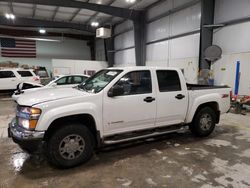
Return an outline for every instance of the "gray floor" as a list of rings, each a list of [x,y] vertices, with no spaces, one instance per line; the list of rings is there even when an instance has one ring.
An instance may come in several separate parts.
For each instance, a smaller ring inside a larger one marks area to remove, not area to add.
[[[15,104],[11,101],[6,100],[4,101],[0,100],[0,133],[1,137],[0,142],[0,188],[5,187],[79,187],[140,187],[201,187],[205,188],[210,187],[250,187],[250,114],[245,116],[241,115],[229,114],[223,116],[220,124],[212,135],[207,138],[202,139],[194,138],[189,131],[184,131],[180,133],[168,135],[160,138],[147,140],[119,146],[104,149],[96,153],[94,158],[86,164],[69,170],[61,170],[55,169],[48,164],[43,155],[30,156],[19,149],[10,139],[6,138],[6,132],[1,129],[5,129],[9,120],[13,114]]]

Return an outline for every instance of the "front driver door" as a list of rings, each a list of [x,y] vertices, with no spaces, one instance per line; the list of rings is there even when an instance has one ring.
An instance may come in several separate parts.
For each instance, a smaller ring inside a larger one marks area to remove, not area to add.
[[[106,135],[142,129],[150,128],[154,127],[155,123],[156,111],[155,91],[152,87],[151,72],[148,70],[144,70],[140,71],[134,71],[130,72],[125,75],[116,83],[124,89],[124,93],[122,95],[113,97],[108,97],[107,93],[104,94],[103,112],[104,132]]]

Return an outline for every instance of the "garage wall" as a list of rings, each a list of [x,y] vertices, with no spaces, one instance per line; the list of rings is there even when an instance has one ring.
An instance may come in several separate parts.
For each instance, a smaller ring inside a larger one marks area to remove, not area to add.
[[[37,58],[9,58],[1,57],[0,55],[0,62],[5,61],[10,61],[17,62],[20,64],[25,64],[37,66],[45,66],[49,72],[50,71],[52,70],[52,65],[51,61],[53,58],[68,59],[80,59],[89,60],[90,58],[90,50],[88,46],[86,41],[78,40],[74,40],[65,38],[63,41],[53,42],[38,41],[36,42],[37,46]],[[53,38],[59,40],[62,38]]]
[[[179,0],[167,0],[157,6],[153,7],[148,11],[147,18],[150,22],[147,26],[147,46],[146,65],[157,66],[163,66],[178,67],[183,69],[186,80],[190,83],[196,83],[197,81],[198,66],[199,48],[199,42],[200,38],[199,31],[200,23],[201,7],[200,3],[196,3],[182,10],[176,12],[167,16],[155,20],[154,18],[163,14],[170,10],[175,10],[184,5],[194,1],[190,0],[181,1]],[[175,36],[181,35],[186,33],[193,32],[194,30],[195,32],[189,35],[175,38]]]
[[[250,27],[250,21],[248,22],[242,23],[221,28],[214,31],[213,43],[221,47],[223,52],[222,58],[218,61],[213,64],[212,69],[214,73],[215,81],[216,84],[226,84],[234,89],[235,74],[236,68],[236,61],[240,59],[241,65],[241,72],[239,92],[240,95],[250,95],[250,78],[249,74],[250,68],[250,39],[249,35]],[[214,23],[221,23],[232,20],[246,17],[250,17],[250,4],[249,0],[240,0],[236,1],[232,0],[216,0],[215,15]]]
[[[105,52],[104,39],[96,39],[95,44],[95,48],[96,52],[95,56],[97,61],[104,61],[106,60],[105,56]]]
[[[115,37],[114,39],[115,51],[116,49],[115,56],[115,66],[135,66],[135,60],[134,35],[134,31],[132,30],[125,32],[124,31],[131,29],[133,26],[133,22],[131,21],[125,21],[125,22],[121,24],[116,26],[114,30]]]
[[[64,75],[73,74],[93,74],[93,73],[105,68],[107,68],[108,65],[106,61],[99,61],[81,60],[63,59],[52,59],[52,68],[54,76],[62,74]]]
[[[160,4],[149,9],[147,13],[147,28],[146,65],[153,66],[165,66],[178,67],[183,69],[186,78],[189,83],[197,83],[199,48],[199,33],[201,9],[200,1],[186,0],[166,0]],[[115,54],[115,66],[122,66],[135,65],[135,57],[133,24],[131,21],[127,21],[115,27],[115,50],[117,51]],[[171,10],[175,12],[167,16],[160,16]],[[186,5],[189,4],[186,8],[179,11],[175,10]],[[192,33],[186,36],[185,33]],[[176,37],[183,34],[183,37]]]

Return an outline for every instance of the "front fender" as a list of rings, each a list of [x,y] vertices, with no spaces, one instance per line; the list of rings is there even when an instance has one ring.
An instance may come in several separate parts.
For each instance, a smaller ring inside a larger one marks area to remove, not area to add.
[[[216,102],[218,105],[219,110],[218,108],[219,111],[220,109],[220,100],[221,96],[219,94],[213,93],[215,94],[210,94],[199,96],[201,97],[196,97],[194,100],[189,103],[191,103],[188,109],[188,112],[186,118],[186,123],[188,123],[192,122],[194,116],[199,106],[206,103]]]
[[[97,118],[102,116],[99,113],[97,109],[98,109],[96,105],[92,103],[85,102],[83,103],[72,104],[60,106],[49,109],[48,109],[44,112],[42,114],[39,119],[36,129],[38,131],[46,131],[49,127],[53,121],[60,118],[69,116],[74,115],[83,114],[87,114],[91,115],[94,119],[96,123],[96,127],[99,127],[99,129],[102,127],[97,125],[101,125],[101,118]]]

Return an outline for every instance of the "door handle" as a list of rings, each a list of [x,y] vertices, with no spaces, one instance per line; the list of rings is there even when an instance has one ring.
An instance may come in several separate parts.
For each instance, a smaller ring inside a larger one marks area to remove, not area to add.
[[[149,103],[155,100],[155,98],[151,97],[147,97],[143,100],[148,103]]]
[[[174,97],[179,100],[180,100],[186,97],[184,96],[186,95],[179,94]]]

